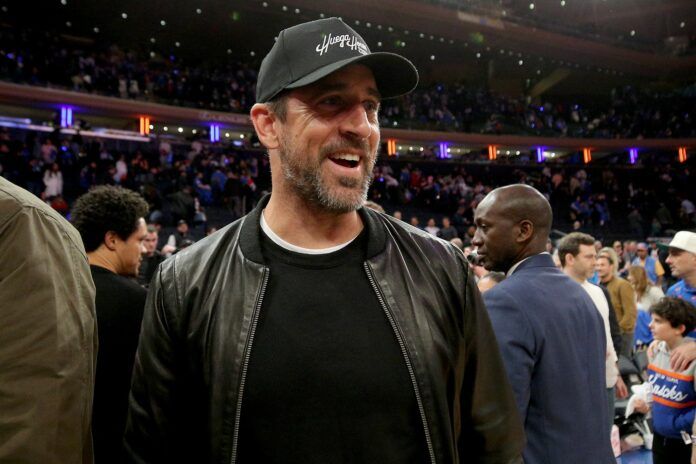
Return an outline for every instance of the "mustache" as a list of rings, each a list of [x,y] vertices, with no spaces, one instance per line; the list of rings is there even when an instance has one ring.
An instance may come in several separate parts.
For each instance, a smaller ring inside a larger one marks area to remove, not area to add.
[[[370,152],[370,143],[365,139],[343,139],[340,141],[331,143],[321,148],[320,154],[323,158],[330,154],[348,150],[360,150],[364,156],[373,155]]]

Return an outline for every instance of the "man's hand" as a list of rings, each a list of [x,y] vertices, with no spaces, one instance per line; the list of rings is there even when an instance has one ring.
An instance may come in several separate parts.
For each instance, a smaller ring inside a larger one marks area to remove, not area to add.
[[[634,405],[634,409],[635,411],[643,414],[647,414],[649,411],[649,407],[646,402],[641,399],[636,399]]]
[[[627,397],[628,397],[628,390],[621,376],[620,375],[617,377],[617,381],[615,385],[615,395],[617,399],[623,399]]]
[[[690,464],[696,464],[696,444],[693,444],[692,446],[692,450],[691,455]]]
[[[670,366],[673,371],[679,372],[686,369],[692,361],[696,360],[696,342],[688,338],[687,341],[673,350],[670,356]]]

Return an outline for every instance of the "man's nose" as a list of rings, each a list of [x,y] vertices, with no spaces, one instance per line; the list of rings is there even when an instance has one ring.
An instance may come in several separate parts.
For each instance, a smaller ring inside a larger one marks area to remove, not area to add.
[[[340,131],[341,129],[342,134],[359,139],[367,139],[371,135],[373,128],[371,124],[365,107],[361,104],[356,104],[350,109],[348,113],[341,122]]]
[[[473,238],[472,239],[472,244],[478,247],[483,244],[483,241],[481,237],[480,236],[478,229],[477,230],[474,234]]]

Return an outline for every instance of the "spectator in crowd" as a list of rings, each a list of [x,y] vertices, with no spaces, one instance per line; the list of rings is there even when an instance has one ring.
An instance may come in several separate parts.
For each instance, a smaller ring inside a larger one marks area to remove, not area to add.
[[[437,235],[441,238],[445,240],[450,241],[454,238],[458,237],[458,233],[456,228],[452,226],[449,217],[443,217],[442,222],[442,228],[439,230]]]
[[[617,265],[618,269],[624,269],[624,268],[626,264],[624,258],[623,243],[619,240],[617,240],[613,242],[612,247],[614,250],[618,259]]]
[[[154,225],[147,225],[147,234],[143,242],[144,247],[144,251],[138,274],[138,280],[140,284],[146,287],[148,286],[155,271],[159,265],[165,258],[163,254],[157,249],[158,241],[158,232]]]
[[[669,245],[669,255],[667,259],[667,263],[670,267],[672,276],[681,279],[667,290],[667,296],[681,298],[696,306],[696,233],[688,231],[679,231],[674,237]]]
[[[523,455],[525,463],[593,462],[609,464],[615,462],[611,448],[606,397],[605,358],[607,345],[603,320],[587,292],[556,268],[551,257],[545,250],[552,222],[551,208],[544,196],[530,186],[518,184],[495,189],[484,198],[475,211],[476,232],[473,242],[486,269],[507,273],[507,278],[483,295],[525,426],[528,441]]]
[[[96,307],[99,337],[92,431],[93,431],[95,459],[97,463],[120,463],[124,461],[122,438],[125,427],[130,381],[147,291],[130,278],[137,277],[147,230],[144,218],[148,210],[148,205],[139,194],[120,187],[98,186],[77,199],[72,212],[73,223],[82,236],[96,289]]]
[[[477,287],[482,294],[491,289],[505,279],[505,274],[501,272],[488,272],[479,279],[477,283]]]
[[[651,284],[661,287],[665,271],[658,259],[655,258],[649,255],[649,249],[647,243],[643,242],[637,244],[636,251],[637,256],[634,259],[631,264],[633,266],[639,266],[644,268]]]
[[[410,220],[411,227],[412,226],[416,228],[422,229],[420,226],[420,222],[418,217],[416,216],[412,216]]]
[[[607,297],[600,287],[587,281],[595,271],[597,252],[593,237],[587,234],[579,233],[571,233],[561,239],[558,246],[558,254],[563,272],[581,285],[592,299],[604,322],[606,345],[607,349],[606,353],[605,370],[608,406],[607,422],[610,429],[613,425],[615,398],[625,398],[628,394],[628,390],[619,373],[618,366],[618,356],[614,348],[610,327],[610,310]]]
[[[298,25],[282,32],[261,66],[252,118],[259,140],[269,151],[273,189],[249,215],[164,262],[153,281],[134,372],[126,442],[132,461],[257,462],[336,462],[350,457],[366,462],[454,462],[465,459],[516,463],[524,444],[522,428],[487,317],[462,254],[450,245],[363,206],[378,148],[379,134],[377,114],[379,100],[408,92],[417,82],[416,70],[399,55],[371,54],[360,36],[336,17]],[[329,38],[348,37],[358,46],[340,46]],[[426,307],[431,324],[424,328],[417,322]],[[291,74],[286,56],[293,56]]]
[[[617,275],[615,267],[616,258],[612,257],[613,249],[609,248],[603,248],[597,258],[597,270],[601,284],[609,291],[611,302],[618,320],[622,335],[622,350],[619,354],[623,355],[630,359],[632,353],[634,333],[637,315],[635,293],[630,283]]]
[[[3,371],[0,386],[0,462],[61,464],[66,463],[92,464],[93,459],[91,433],[92,400],[97,350],[97,334],[93,284],[83,244],[77,231],[62,217],[35,196],[0,177],[0,291],[2,336],[0,340],[0,365]]]
[[[680,298],[696,306],[696,233],[688,231],[678,231],[669,245],[669,255],[666,262],[670,267],[672,275],[680,280],[669,288],[666,296]],[[696,333],[690,332],[686,341],[694,343],[685,343],[672,351],[671,358],[671,367],[678,371],[686,369],[688,365],[696,359]]]
[[[691,226],[696,215],[696,207],[692,201],[688,198],[682,198],[680,205],[680,217],[683,223]]]
[[[189,233],[189,226],[186,220],[180,219],[177,224],[176,232],[170,235],[166,243],[168,250],[173,248],[175,252],[181,249],[184,242],[189,241],[193,242],[193,238]]]
[[[426,226],[424,230],[432,235],[438,236],[439,232],[440,232],[440,228],[438,227],[437,226],[434,218],[429,218]]]
[[[659,301],[665,295],[660,287],[652,284],[648,279],[645,268],[641,266],[630,266],[627,279],[634,289],[637,301],[637,316],[634,337],[634,347],[638,348],[646,346],[652,342],[653,338],[652,334],[649,328],[650,319],[649,308]]]
[[[48,200],[54,197],[62,195],[63,191],[63,176],[59,165],[55,162],[50,165],[50,168],[46,170],[43,177],[43,181],[45,186],[43,197]]]
[[[654,464],[686,464],[696,461],[696,447],[685,443],[681,434],[686,433],[690,435],[694,433],[696,408],[695,402],[696,392],[693,379],[696,372],[696,364],[692,363],[685,370],[675,371],[670,366],[670,356],[675,349],[685,343],[686,334],[696,329],[696,308],[686,301],[678,298],[667,297],[654,304],[650,309],[652,316],[650,328],[659,344],[649,354],[648,374],[651,386],[651,403],[646,403],[640,398],[635,403],[635,410],[646,414],[651,410],[654,435],[652,450]]]
[[[628,272],[628,267],[632,265],[631,263],[638,257],[637,252],[637,242],[634,240],[629,240],[624,243],[624,252],[622,261],[625,264],[621,267],[619,267],[620,261],[614,256],[611,257],[616,260],[616,267],[617,271],[623,275]]]

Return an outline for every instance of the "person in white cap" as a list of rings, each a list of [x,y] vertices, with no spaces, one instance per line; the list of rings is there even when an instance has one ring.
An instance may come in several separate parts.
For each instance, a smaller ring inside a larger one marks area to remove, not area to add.
[[[696,311],[696,233],[689,231],[678,231],[669,245],[669,254],[666,262],[670,267],[672,275],[680,280],[668,289],[666,296],[680,298],[691,303]],[[692,332],[688,337],[693,343],[685,343],[673,350],[670,358],[673,369],[680,371],[686,368],[692,361],[696,360],[696,333]]]
[[[667,292],[667,296],[677,297],[685,300],[696,306],[696,233],[688,231],[680,231],[675,236],[669,245],[669,255],[666,261],[670,268],[673,276],[680,278],[678,282],[669,288]]]

